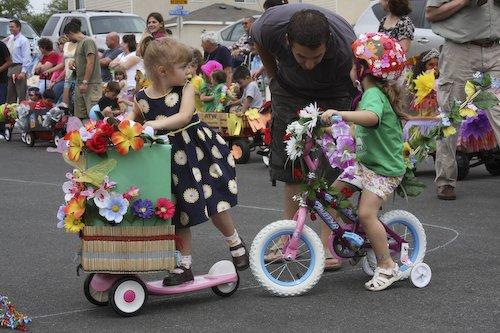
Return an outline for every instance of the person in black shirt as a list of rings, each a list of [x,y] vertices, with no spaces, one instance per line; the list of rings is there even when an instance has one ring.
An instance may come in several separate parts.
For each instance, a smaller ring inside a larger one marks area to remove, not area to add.
[[[12,64],[12,61],[10,53],[5,43],[0,40],[0,105],[6,103],[7,91],[7,87],[8,81],[7,72],[9,68]]]
[[[107,84],[104,94],[98,103],[99,108],[103,116],[108,117],[114,117],[124,113],[125,110],[121,108],[118,102],[118,96],[120,92],[120,87],[118,83],[119,82],[111,81]]]
[[[204,58],[205,62],[212,60],[214,60],[222,64],[225,73],[227,78],[226,84],[229,88],[232,82],[232,66],[233,62],[230,50],[226,47],[218,43],[214,32],[206,32],[201,35],[202,44],[201,44],[204,51]]]

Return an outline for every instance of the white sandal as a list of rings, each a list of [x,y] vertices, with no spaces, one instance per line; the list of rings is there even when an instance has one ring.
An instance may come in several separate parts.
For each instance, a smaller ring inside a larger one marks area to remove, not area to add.
[[[372,279],[365,283],[366,290],[374,291],[379,291],[383,290],[387,288],[395,282],[402,279],[402,275],[399,266],[395,263],[393,269],[387,269],[379,267],[376,268]]]

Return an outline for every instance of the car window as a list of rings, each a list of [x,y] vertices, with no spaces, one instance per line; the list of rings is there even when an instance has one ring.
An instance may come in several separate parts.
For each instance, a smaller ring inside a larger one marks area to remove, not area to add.
[[[416,28],[430,29],[430,23],[426,20],[425,15],[426,0],[415,0],[410,2],[410,6],[411,4],[412,11],[409,16]],[[376,4],[372,6],[372,11],[379,21],[386,15],[380,3],[376,3]]]
[[[239,40],[239,39],[244,33],[245,32],[243,26],[240,21],[240,23],[235,24],[235,26],[232,32],[231,36],[229,40],[235,42]]]
[[[59,17],[55,16],[52,16],[46,24],[42,32],[42,36],[52,36],[59,20]]]
[[[84,34],[88,36],[89,36],[89,31],[87,22],[85,18],[83,17],[66,17],[61,25],[59,32],[59,36],[63,35],[64,33],[64,27],[72,20],[70,19],[76,18],[80,20],[82,24],[81,31]]]
[[[38,36],[36,32],[26,23],[22,21],[21,26],[21,31],[24,36],[30,39],[37,38]],[[4,38],[10,35],[9,24],[8,20],[3,22],[0,22],[0,38]]]
[[[221,32],[221,35],[222,39],[226,41],[229,40],[231,34],[234,29],[234,26],[229,26]]]
[[[90,22],[92,29],[93,34],[106,34],[110,32],[125,33],[142,33],[145,29],[146,26],[145,21],[138,17],[128,16],[97,16],[90,18]]]
[[[0,22],[0,38],[2,38],[2,39],[10,35],[9,27],[9,23],[6,21],[4,22]]]

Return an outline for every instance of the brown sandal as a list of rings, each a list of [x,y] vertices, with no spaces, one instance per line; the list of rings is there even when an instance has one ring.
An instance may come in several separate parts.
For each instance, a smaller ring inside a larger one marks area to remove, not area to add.
[[[241,243],[235,246],[229,248],[231,252],[239,249],[244,248],[245,249],[245,253],[243,255],[239,256],[234,256],[231,254],[234,266],[235,266],[238,271],[242,271],[247,269],[248,267],[249,269],[249,258],[248,251],[243,240],[240,237]]]

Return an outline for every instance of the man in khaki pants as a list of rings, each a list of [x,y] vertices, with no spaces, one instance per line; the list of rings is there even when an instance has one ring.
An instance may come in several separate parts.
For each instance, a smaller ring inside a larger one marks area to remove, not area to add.
[[[455,100],[465,101],[464,85],[466,81],[472,78],[474,73],[478,71],[500,78],[500,0],[427,0],[426,18],[431,22],[433,32],[445,38],[439,61],[439,70],[440,74],[437,92],[438,103],[442,110],[449,112]],[[437,195],[440,200],[456,200],[455,190],[458,172],[455,157],[457,142],[457,135],[437,141],[436,162],[436,173]],[[497,140],[500,143],[500,106],[498,105],[487,112]]]

